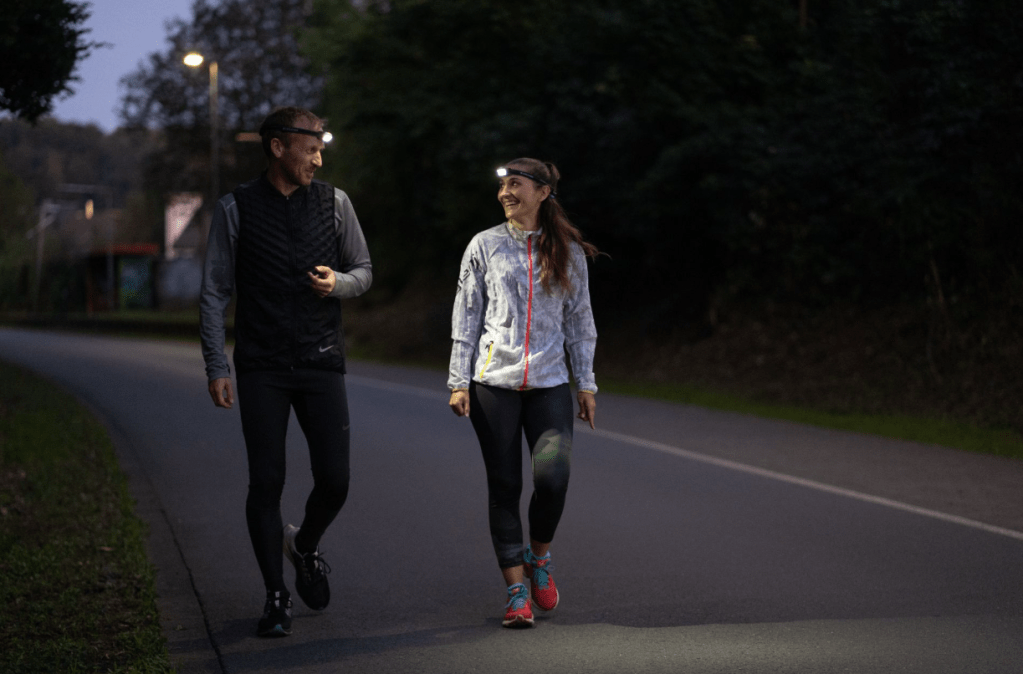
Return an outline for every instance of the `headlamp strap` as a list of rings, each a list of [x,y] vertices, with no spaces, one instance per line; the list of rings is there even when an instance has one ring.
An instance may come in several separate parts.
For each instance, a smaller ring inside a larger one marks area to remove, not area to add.
[[[555,198],[557,195],[550,183],[530,173],[517,169],[505,167],[501,167],[496,170],[497,177],[505,177],[510,174],[523,176],[545,186],[551,187],[550,198]]]

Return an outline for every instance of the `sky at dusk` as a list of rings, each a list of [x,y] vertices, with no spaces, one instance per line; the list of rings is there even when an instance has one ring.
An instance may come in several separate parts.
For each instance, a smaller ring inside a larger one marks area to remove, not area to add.
[[[92,31],[85,36],[85,40],[110,43],[109,47],[94,50],[88,57],[78,63],[75,73],[81,80],[70,84],[75,93],[71,97],[55,99],[53,116],[61,121],[87,124],[94,123],[106,132],[114,131],[118,124],[117,110],[122,92],[118,85],[120,79],[133,70],[152,53],[163,51],[166,45],[165,21],[176,18],[190,20],[192,0],[88,0],[90,16],[84,26]]]

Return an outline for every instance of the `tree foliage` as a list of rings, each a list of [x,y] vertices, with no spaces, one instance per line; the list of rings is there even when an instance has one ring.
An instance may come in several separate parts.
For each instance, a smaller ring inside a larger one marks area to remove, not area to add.
[[[221,133],[221,184],[226,187],[248,178],[263,165],[262,153],[257,143],[235,144],[233,139],[238,132],[254,131],[269,112],[282,105],[317,106],[322,78],[308,73],[308,61],[300,55],[297,35],[309,16],[308,0],[285,0],[267,3],[248,0],[195,0],[190,21],[178,19],[168,24],[168,49],[150,54],[147,62],[121,80],[127,92],[122,100],[121,117],[126,126],[163,129],[167,143],[148,163],[147,178],[149,185],[164,191],[204,191],[209,179],[210,143],[209,114],[210,107],[208,62],[212,60],[218,63],[218,123]],[[202,53],[208,61],[198,68],[184,66],[183,57],[192,50]]]
[[[58,277],[45,275],[57,297],[74,286],[72,268],[83,248],[113,236],[116,242],[163,242],[163,202],[144,191],[139,169],[140,161],[154,142],[154,132],[141,133],[120,129],[108,135],[94,125],[60,123],[47,117],[34,124],[19,120],[0,121],[0,204],[0,307],[23,308],[33,300],[29,289],[29,270],[36,264],[37,239],[27,239],[26,234],[38,221],[40,204],[45,200],[60,202],[66,211],[81,210],[88,199],[93,201],[97,216],[88,226],[64,218],[46,231],[44,259],[60,270]],[[96,229],[104,225],[117,219],[115,231]],[[114,216],[110,209],[121,209],[121,216]]]
[[[34,223],[34,211],[31,191],[16,174],[11,171],[6,164],[4,157],[0,155],[0,203],[4,204],[0,211],[0,307],[9,304],[11,298],[19,295],[26,296],[25,289],[20,287],[22,266],[30,251],[30,247],[25,235]]]
[[[521,154],[552,160],[563,170],[562,200],[586,234],[613,257],[594,266],[595,298],[655,325],[705,315],[721,302],[773,300],[818,306],[838,300],[873,304],[904,300],[1015,297],[1006,279],[1020,279],[1021,147],[1023,100],[1023,5],[1005,0],[820,0],[809,3],[809,23],[801,30],[797,4],[760,0],[604,0],[572,5],[533,0],[511,4],[485,0],[400,0],[360,2],[319,0],[307,51],[328,73],[324,104],[339,140],[326,169],[356,195],[360,212],[370,215],[381,276],[405,277],[416,266],[447,276],[470,235],[501,218],[493,199],[492,168]]]
[[[5,0],[0,18],[0,57],[4,65],[0,75],[0,109],[8,110],[18,117],[32,121],[51,111],[55,97],[71,92],[70,83],[77,79],[72,75],[79,60],[86,57],[91,50],[102,45],[87,41],[84,36],[90,31],[81,27],[89,16],[88,3],[65,0],[34,0],[27,2]]]
[[[95,125],[63,123],[50,119],[44,119],[34,125],[18,120],[0,121],[0,146],[3,150],[5,164],[34,193],[36,202],[46,199],[59,199],[62,195],[61,186],[65,184],[90,185],[98,186],[96,199],[98,208],[123,207],[131,193],[141,191],[143,186],[139,173],[140,158],[152,146],[154,133],[137,133],[121,129],[107,135]]]

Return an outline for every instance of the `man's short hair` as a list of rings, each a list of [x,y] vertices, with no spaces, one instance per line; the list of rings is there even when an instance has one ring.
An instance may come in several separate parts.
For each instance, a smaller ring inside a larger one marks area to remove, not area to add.
[[[290,106],[276,109],[263,121],[259,131],[264,152],[268,159],[275,159],[270,145],[273,138],[281,139],[286,147],[291,146],[288,132],[282,131],[279,127],[293,127],[299,119],[306,119],[314,125],[322,124],[323,120],[309,110],[304,108]]]

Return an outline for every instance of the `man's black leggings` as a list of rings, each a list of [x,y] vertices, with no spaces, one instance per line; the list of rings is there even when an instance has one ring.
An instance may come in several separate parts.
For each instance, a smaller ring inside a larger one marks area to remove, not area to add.
[[[286,434],[292,407],[308,443],[314,486],[306,502],[304,519],[295,545],[302,551],[311,551],[344,505],[349,489],[349,418],[344,375],[336,372],[312,370],[239,372],[237,379],[239,409],[248,456],[249,485],[246,507],[246,518],[251,541],[268,592],[284,591],[283,568],[283,527],[280,505],[286,474]]]
[[[573,425],[573,401],[568,383],[552,388],[520,390],[504,389],[470,382],[470,418],[480,443],[487,472],[489,499],[489,523],[494,547],[501,569],[519,566],[523,561],[523,534],[520,510],[522,487],[522,437],[524,432],[531,458],[534,489],[528,509],[530,537],[540,543],[551,543],[563,511],[569,478]]]

